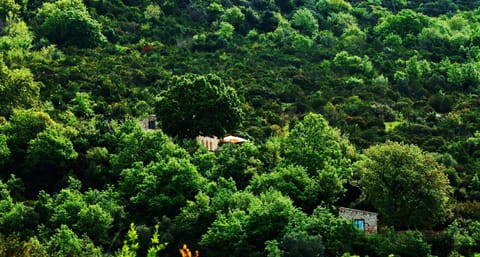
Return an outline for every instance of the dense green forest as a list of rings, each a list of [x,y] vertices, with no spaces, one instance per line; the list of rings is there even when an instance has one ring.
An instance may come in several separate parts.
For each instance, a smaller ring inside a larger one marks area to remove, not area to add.
[[[0,257],[9,256],[188,256],[184,243],[191,249],[191,254],[208,257],[421,256],[479,256],[480,245],[480,0],[461,0],[162,0],[0,0]],[[340,206],[379,212],[379,233],[368,235],[337,215]],[[194,140],[197,135],[222,137],[231,134],[249,139],[244,144],[223,144],[215,151],[209,151]],[[139,120],[155,113],[160,130],[143,130]]]

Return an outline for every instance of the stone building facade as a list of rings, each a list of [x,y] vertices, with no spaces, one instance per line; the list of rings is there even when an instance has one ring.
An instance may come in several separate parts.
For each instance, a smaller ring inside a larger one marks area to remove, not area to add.
[[[152,130],[156,130],[157,128],[157,124],[156,115],[149,115],[141,120],[141,126],[145,131]]]
[[[340,207],[339,210],[339,216],[343,218],[348,220],[352,220],[355,227],[366,232],[367,233],[377,233],[377,213],[371,212],[355,209]]]
[[[198,144],[204,146],[209,150],[211,151],[215,151],[218,147],[218,143],[219,141],[217,137],[216,136],[212,137],[201,136],[197,136],[196,141],[197,139]]]

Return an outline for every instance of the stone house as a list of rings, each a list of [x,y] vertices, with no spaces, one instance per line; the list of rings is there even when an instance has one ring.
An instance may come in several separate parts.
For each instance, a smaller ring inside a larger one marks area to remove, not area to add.
[[[377,233],[377,213],[361,210],[348,208],[344,207],[340,207],[339,210],[339,216],[345,219],[353,221],[353,225],[357,228],[368,233]]]
[[[156,115],[149,115],[141,120],[141,126],[145,131],[150,130],[156,130],[157,128],[157,126]]]

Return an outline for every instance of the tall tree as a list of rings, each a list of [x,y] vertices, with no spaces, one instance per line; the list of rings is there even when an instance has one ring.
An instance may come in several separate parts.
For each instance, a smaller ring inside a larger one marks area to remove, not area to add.
[[[242,121],[243,113],[240,100],[237,95],[235,89],[226,85],[221,78],[213,74],[203,75],[188,74],[175,77],[170,84],[167,91],[162,94],[156,108],[156,112],[161,122],[162,129],[168,134],[176,136],[193,138],[200,134],[222,136],[226,133],[238,127]]]
[[[80,47],[94,47],[99,45],[106,40],[101,31],[101,24],[92,18],[88,12],[87,9],[82,0],[58,0],[57,2],[51,3],[46,2],[38,11],[36,18],[39,25],[41,35],[49,39],[52,43],[66,45],[74,45]]]
[[[384,222],[397,228],[414,228],[419,229],[430,228],[446,220],[451,215],[450,196],[451,188],[447,177],[444,173],[445,167],[437,162],[432,154],[424,152],[418,147],[414,145],[408,145],[390,141],[383,144],[373,146],[364,151],[366,158],[356,163],[361,171],[361,177],[360,184],[367,197],[379,212]]]
[[[312,177],[318,189],[317,195],[317,200],[311,203],[313,208],[322,201],[325,203],[333,203],[341,194],[344,190],[343,186],[351,176],[351,162],[350,157],[353,156],[353,148],[345,138],[341,136],[340,132],[329,126],[326,120],[319,114],[311,113],[304,117],[303,121],[298,123],[289,131],[282,144],[284,158],[283,165],[288,164],[298,165],[304,167],[308,175]]]

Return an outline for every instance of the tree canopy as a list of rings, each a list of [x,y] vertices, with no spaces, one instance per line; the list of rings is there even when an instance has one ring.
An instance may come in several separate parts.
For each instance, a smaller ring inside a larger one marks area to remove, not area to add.
[[[222,136],[231,131],[239,127],[243,118],[242,106],[234,88],[227,86],[221,78],[213,74],[204,75],[186,74],[186,75],[174,77],[169,84],[167,90],[161,95],[156,108],[156,113],[161,123],[162,128],[168,135],[193,138],[199,135]]]
[[[356,163],[361,170],[361,177],[360,184],[364,192],[375,208],[379,209],[380,217],[384,222],[397,228],[431,228],[451,217],[451,211],[450,207],[451,188],[443,165],[439,164],[431,154],[423,152],[417,146],[398,143],[390,141],[384,144],[373,146],[364,151],[366,159]],[[420,218],[429,216],[428,220]]]

